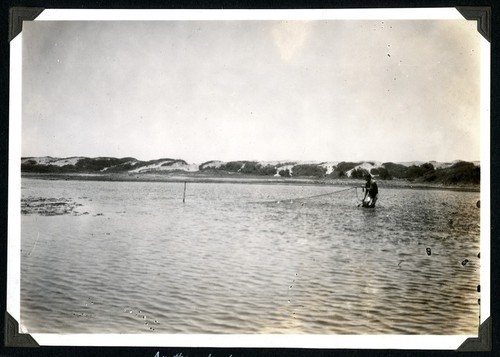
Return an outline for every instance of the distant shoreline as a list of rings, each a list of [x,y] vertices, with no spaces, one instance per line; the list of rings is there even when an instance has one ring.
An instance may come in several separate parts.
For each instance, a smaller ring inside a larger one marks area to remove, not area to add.
[[[213,175],[209,175],[197,173],[176,173],[162,174],[146,173],[140,174],[118,173],[107,174],[99,173],[22,173],[20,178],[25,178],[42,180],[67,181],[95,181],[138,182],[166,182],[181,183],[181,182],[202,183],[256,184],[302,185],[325,186],[345,186],[360,187],[366,182],[362,179],[342,178],[338,179],[324,178],[300,177],[282,177],[266,176],[268,177],[235,174]],[[469,192],[480,192],[480,185],[471,184],[443,185],[410,181],[402,179],[394,179],[390,180],[377,180],[380,188],[399,188],[433,190],[447,190]]]

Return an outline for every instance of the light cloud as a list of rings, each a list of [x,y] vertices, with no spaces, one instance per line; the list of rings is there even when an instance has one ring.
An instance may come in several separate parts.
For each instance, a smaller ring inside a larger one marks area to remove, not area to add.
[[[288,62],[292,61],[294,57],[303,50],[305,44],[309,37],[310,29],[310,22],[306,21],[280,21],[273,26],[272,30],[272,34],[275,46],[278,48],[282,60]]]

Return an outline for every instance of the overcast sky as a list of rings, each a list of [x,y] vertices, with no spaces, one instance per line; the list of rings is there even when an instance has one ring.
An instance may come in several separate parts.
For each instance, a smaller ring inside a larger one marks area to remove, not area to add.
[[[160,158],[178,158],[195,164],[211,160],[295,160],[346,161],[370,160],[399,162],[417,160],[426,161],[479,160],[480,118],[479,98],[480,36],[476,29],[476,23],[463,20],[363,20],[303,21],[155,21],[145,22],[41,21],[25,22],[23,28],[23,65],[22,156],[96,156],[133,157],[144,160]]]

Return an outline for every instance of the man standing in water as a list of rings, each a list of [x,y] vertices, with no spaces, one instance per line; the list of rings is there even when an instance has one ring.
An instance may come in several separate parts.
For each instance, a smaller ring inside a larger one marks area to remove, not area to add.
[[[366,183],[364,187],[365,189],[365,194],[362,202],[362,206],[365,207],[370,208],[374,208],[377,200],[378,192],[378,187],[376,183],[372,178],[371,174],[367,174],[366,177]],[[366,199],[368,195],[368,200],[366,200]]]

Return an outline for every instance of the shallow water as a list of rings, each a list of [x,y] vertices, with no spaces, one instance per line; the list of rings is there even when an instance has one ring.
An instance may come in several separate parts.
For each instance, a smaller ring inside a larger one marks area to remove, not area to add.
[[[73,203],[73,213],[58,215],[23,214],[21,234],[21,323],[32,333],[296,333],[319,334],[476,334],[478,326],[479,242],[479,193],[432,190],[388,189],[380,182],[380,196],[376,209],[358,209],[355,190],[303,200],[298,198],[342,190],[346,187],[323,186],[187,183],[186,202],[182,203],[183,183],[60,181],[22,179],[22,199],[49,198]]]

